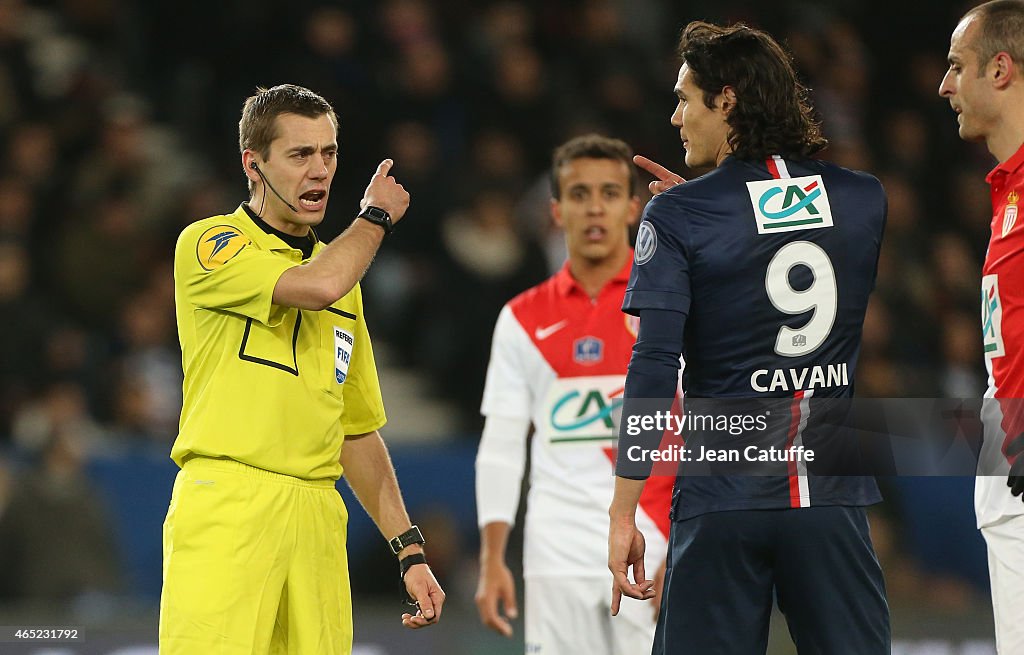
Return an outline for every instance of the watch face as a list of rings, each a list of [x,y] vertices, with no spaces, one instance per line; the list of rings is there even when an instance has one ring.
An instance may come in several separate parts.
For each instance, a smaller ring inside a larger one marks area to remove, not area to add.
[[[385,210],[375,207],[368,207],[365,212],[366,215],[374,219],[378,220],[383,221],[388,219],[389,215]]]
[[[390,234],[393,228],[390,216],[385,210],[377,207],[368,206],[361,212],[359,216],[369,221],[378,225],[384,229],[386,234]]]

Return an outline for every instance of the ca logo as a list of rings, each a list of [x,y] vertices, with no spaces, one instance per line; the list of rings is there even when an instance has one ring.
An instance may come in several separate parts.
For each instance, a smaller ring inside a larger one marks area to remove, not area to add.
[[[821,191],[816,180],[803,189],[795,185],[790,185],[786,187],[781,211],[772,212],[767,209],[768,202],[776,196],[784,192],[780,187],[772,187],[762,195],[759,201],[759,209],[764,216],[770,219],[782,219],[787,218],[805,209],[808,215],[820,217],[820,213],[812,203],[816,199],[820,197]]]
[[[746,183],[754,211],[759,234],[763,234],[828,227],[833,226],[831,211],[825,186],[821,176],[805,176],[807,177],[776,180],[768,180]]]
[[[1002,308],[997,274],[991,274],[982,277],[981,311],[983,334],[983,350],[986,358],[1000,357],[1006,354],[1001,330]]]

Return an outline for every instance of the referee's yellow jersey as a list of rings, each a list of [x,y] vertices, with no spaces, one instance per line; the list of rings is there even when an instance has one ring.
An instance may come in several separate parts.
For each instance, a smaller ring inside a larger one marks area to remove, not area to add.
[[[234,213],[202,219],[184,229],[177,241],[174,266],[176,315],[184,369],[184,396],[179,432],[170,455],[180,467],[190,456],[225,457],[262,469],[304,479],[339,478],[343,472],[339,460],[345,434],[363,434],[380,428],[386,421],[359,285],[323,312],[273,305],[271,296],[282,272],[304,262],[302,252],[257,225],[242,205]],[[318,242],[313,247],[313,256],[325,246]]]

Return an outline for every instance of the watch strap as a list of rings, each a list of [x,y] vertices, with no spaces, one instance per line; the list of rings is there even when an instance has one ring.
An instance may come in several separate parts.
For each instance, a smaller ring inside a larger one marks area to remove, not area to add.
[[[389,545],[393,554],[398,555],[402,550],[408,546],[416,544],[424,544],[425,540],[418,526],[413,525],[410,529],[400,534],[389,541]]]
[[[401,578],[403,579],[409,568],[417,564],[426,564],[427,562],[425,555],[421,553],[413,553],[403,558],[399,561]]]

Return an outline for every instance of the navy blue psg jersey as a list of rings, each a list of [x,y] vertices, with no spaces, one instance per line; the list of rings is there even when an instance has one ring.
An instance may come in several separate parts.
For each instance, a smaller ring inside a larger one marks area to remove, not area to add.
[[[729,157],[714,171],[655,196],[646,207],[638,235],[633,269],[624,300],[623,311],[637,315],[644,309],[666,309],[685,313],[683,399],[778,399],[790,416],[777,418],[777,436],[789,447],[801,445],[815,399],[851,397],[865,311],[874,284],[887,207],[884,192],[877,178],[818,160],[784,160],[777,156],[765,161],[745,161]],[[674,508],[676,519],[718,510],[868,504],[881,500],[873,477],[808,475],[805,462],[788,462],[777,476],[685,476],[676,483],[680,498]]]

